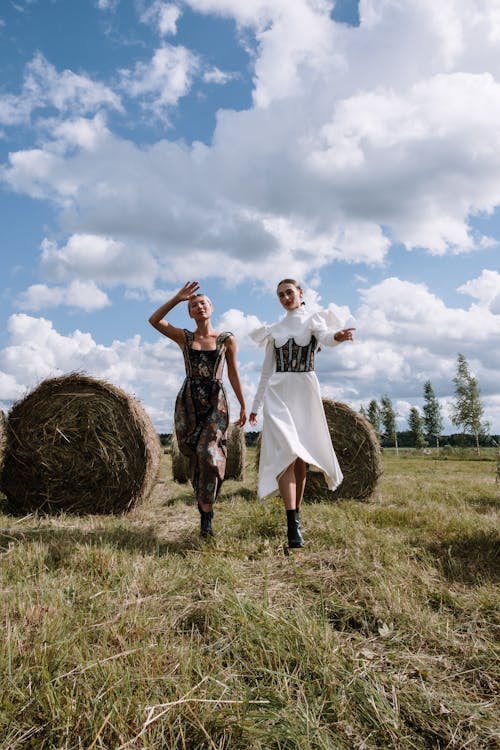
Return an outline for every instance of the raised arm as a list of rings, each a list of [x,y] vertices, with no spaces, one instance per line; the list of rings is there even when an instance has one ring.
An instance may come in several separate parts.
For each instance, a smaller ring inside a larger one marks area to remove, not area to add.
[[[191,296],[195,294],[199,288],[199,282],[193,281],[185,284],[175,295],[156,310],[149,318],[149,323],[157,330],[164,335],[177,343],[181,348],[184,344],[185,338],[184,330],[171,325],[167,320],[164,320],[165,316],[180,302],[189,300]]]
[[[242,428],[246,421],[246,408],[238,370],[236,355],[236,342],[233,335],[226,340],[226,358],[228,378],[238,401],[240,405],[240,414],[239,418],[235,423]]]

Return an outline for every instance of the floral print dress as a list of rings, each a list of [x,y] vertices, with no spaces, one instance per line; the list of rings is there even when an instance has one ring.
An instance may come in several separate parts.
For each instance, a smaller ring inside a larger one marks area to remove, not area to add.
[[[229,412],[227,396],[222,380],[226,350],[226,341],[233,334],[225,332],[218,335],[215,350],[198,350],[192,348],[195,333],[185,330],[186,341],[183,350],[186,372],[186,377],[177,397],[175,407],[175,430],[180,451],[190,459],[190,468],[191,480],[198,502],[210,504],[215,501],[225,476],[226,458],[226,440],[229,423]]]

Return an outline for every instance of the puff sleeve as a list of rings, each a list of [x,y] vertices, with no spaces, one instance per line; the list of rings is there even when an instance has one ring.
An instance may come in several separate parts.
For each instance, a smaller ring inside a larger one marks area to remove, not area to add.
[[[260,346],[265,345],[271,333],[271,327],[267,325],[263,325],[258,328],[251,331],[249,335],[252,340]]]
[[[318,341],[321,345],[332,346],[330,347],[337,346],[340,342],[336,341],[334,337],[337,332],[342,328],[341,321],[333,311],[329,310],[325,310],[313,314],[311,322],[312,331]]]

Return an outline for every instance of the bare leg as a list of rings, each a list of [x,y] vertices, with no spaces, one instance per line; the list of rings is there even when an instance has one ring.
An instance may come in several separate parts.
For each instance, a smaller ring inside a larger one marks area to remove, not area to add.
[[[278,484],[281,496],[282,496],[286,510],[292,510],[296,508],[296,483],[294,466],[295,468],[295,461],[287,467],[278,480]]]
[[[296,486],[296,506],[297,510],[298,510],[302,501],[304,493],[306,481],[306,471],[307,467],[305,462],[301,459],[297,458],[294,465],[295,480]]]

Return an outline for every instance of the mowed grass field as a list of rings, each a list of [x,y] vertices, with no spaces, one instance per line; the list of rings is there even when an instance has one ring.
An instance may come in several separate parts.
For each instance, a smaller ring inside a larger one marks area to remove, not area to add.
[[[495,482],[496,462],[384,454],[384,474],[371,501],[307,504],[300,513],[307,547],[287,554],[284,514],[279,500],[257,501],[253,451],[248,450],[246,481],[225,483],[215,514],[216,546],[200,543],[197,514],[189,487],[171,481],[170,457],[164,454],[160,480],[148,502],[122,517],[17,517],[0,513],[0,603],[3,634],[0,643],[0,749],[94,749],[369,750],[443,748],[478,750],[500,748],[499,675],[499,485]]]

